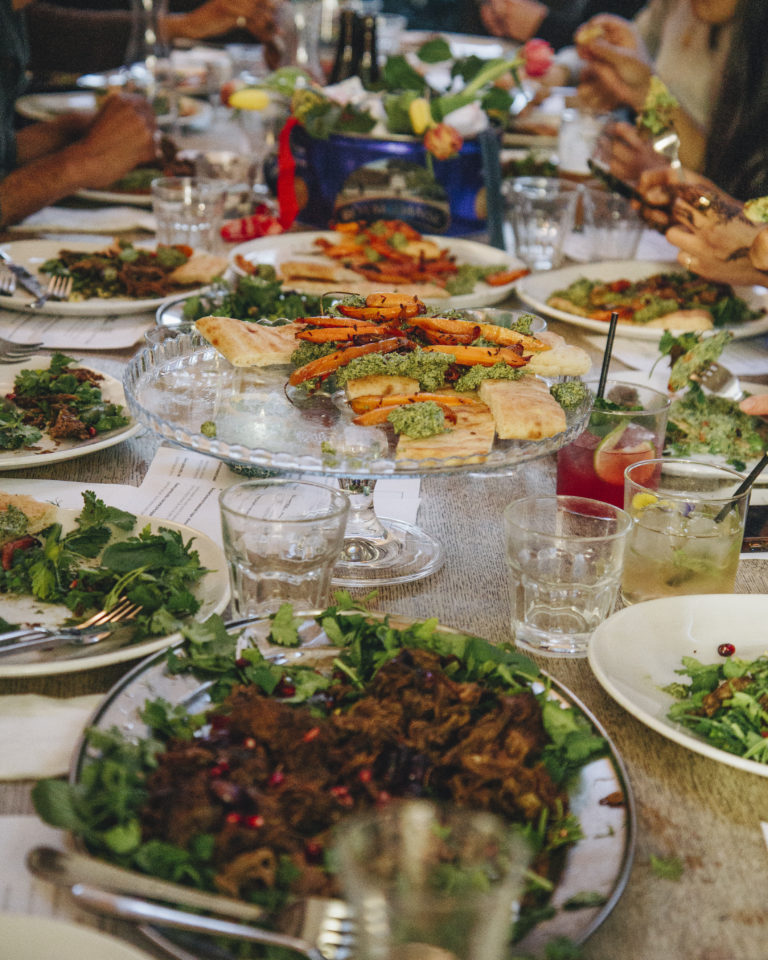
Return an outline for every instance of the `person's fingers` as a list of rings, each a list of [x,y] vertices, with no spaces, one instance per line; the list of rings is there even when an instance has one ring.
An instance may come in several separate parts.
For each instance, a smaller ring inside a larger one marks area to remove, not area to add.
[[[756,416],[768,416],[768,394],[758,394],[746,398],[739,402],[739,406],[742,411],[748,414]]]

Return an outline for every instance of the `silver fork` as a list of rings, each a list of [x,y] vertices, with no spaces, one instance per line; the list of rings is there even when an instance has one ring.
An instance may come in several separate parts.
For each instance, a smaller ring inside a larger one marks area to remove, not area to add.
[[[16,291],[17,281],[15,275],[9,270],[4,265],[0,264],[0,294],[10,296]]]
[[[699,383],[703,390],[707,393],[735,401],[740,401],[744,396],[744,392],[737,377],[729,370],[719,362],[713,361],[704,369],[692,375],[691,379]]]
[[[0,634],[0,657],[42,647],[48,649],[68,644],[75,644],[81,646],[89,646],[99,642],[112,634],[112,626],[135,618],[141,609],[139,604],[132,603],[126,598],[122,598],[111,610],[102,609],[83,622],[75,626],[55,629],[45,628],[20,629]]]
[[[653,138],[652,142],[654,151],[668,159],[672,168],[676,170],[681,169],[681,163],[679,157],[679,151],[680,141],[679,136],[673,128],[665,131]]]
[[[69,296],[72,290],[73,280],[72,276],[52,275],[49,279],[48,283],[44,292],[41,296],[30,302],[27,306],[32,309],[37,309],[44,305],[49,299],[62,300],[66,300]]]
[[[41,342],[26,344],[20,344],[0,338],[0,364],[14,364],[25,360],[32,356],[42,346]]]

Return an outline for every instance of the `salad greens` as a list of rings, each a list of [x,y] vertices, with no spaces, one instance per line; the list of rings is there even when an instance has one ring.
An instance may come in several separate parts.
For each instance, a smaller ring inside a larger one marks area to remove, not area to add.
[[[234,284],[223,281],[211,291],[190,297],[185,302],[183,310],[183,320],[190,322],[205,316],[224,316],[248,321],[269,322],[273,325],[282,325],[299,317],[319,313],[321,306],[321,297],[283,289],[282,283],[277,277],[275,269],[270,265],[257,265],[255,274],[238,277]]]
[[[204,714],[192,715],[159,699],[146,703],[140,716],[151,729],[151,735],[136,742],[117,731],[91,730],[88,734],[89,750],[75,785],[51,779],[40,781],[33,790],[34,807],[47,823],[79,833],[93,851],[124,866],[202,888],[213,889],[213,837],[201,833],[186,850],[164,841],[142,839],[140,817],[147,777],[157,765],[157,757],[172,736],[190,740],[207,720]],[[532,691],[543,707],[542,720],[549,739],[542,759],[557,785],[568,783],[581,767],[607,752],[608,746],[580,713],[549,698],[549,684],[532,661],[509,645],[493,645],[474,636],[441,630],[436,618],[400,627],[369,613],[345,591],[336,592],[334,604],[314,618],[338,651],[332,667],[362,692],[383,666],[406,648],[428,649],[450,658],[445,669],[453,681],[480,681],[490,690],[508,694]],[[322,693],[335,681],[326,672],[292,661],[287,682],[285,664],[264,657],[255,646],[239,648],[237,632],[229,632],[220,617],[214,616],[204,623],[189,623],[180,627],[186,641],[166,653],[169,674],[190,674],[208,685],[212,704],[220,704],[237,685],[254,684],[264,692],[321,712],[324,708]],[[523,828],[535,851],[552,853],[582,836],[577,818],[565,811],[554,817],[545,808],[537,821]],[[286,646],[298,646],[301,620],[286,603],[273,617],[270,640]],[[552,885],[545,877],[531,877],[537,891],[547,897]],[[286,891],[296,867],[286,862],[280,866]],[[541,898],[536,900],[534,923],[543,916]],[[269,907],[276,907],[275,891],[266,891]],[[531,926],[524,918],[520,932]]]
[[[732,657],[715,664],[703,664],[694,657],[682,657],[683,666],[676,673],[690,678],[690,683],[677,682],[662,688],[677,700],[668,710],[668,717],[691,731],[719,749],[761,763],[768,763],[768,655],[763,655],[751,662]]]
[[[185,543],[178,531],[160,527],[154,534],[148,525],[137,533],[126,537],[135,527],[136,517],[116,507],[109,507],[90,490],[83,493],[84,505],[72,530],[66,533],[58,521],[36,535],[37,544],[14,552],[7,569],[0,569],[0,593],[31,595],[46,603],[64,604],[73,614],[72,622],[78,622],[89,611],[112,607],[124,596],[143,608],[132,622],[133,640],[173,633],[179,628],[181,619],[197,613],[200,603],[191,591],[192,587],[206,572],[191,541]]]

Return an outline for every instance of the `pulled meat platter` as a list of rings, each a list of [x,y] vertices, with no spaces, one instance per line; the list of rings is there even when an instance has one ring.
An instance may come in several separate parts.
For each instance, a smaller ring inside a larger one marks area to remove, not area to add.
[[[132,817],[147,851],[163,844],[194,851],[201,832],[212,838],[214,863],[201,885],[272,907],[301,896],[339,896],[335,878],[324,870],[323,852],[336,823],[348,813],[403,797],[419,796],[490,809],[530,830],[544,822],[564,842],[538,846],[531,867],[552,886],[551,895],[529,891],[531,921],[519,928],[518,951],[540,957],[551,938],[565,936],[580,943],[602,922],[620,897],[631,864],[635,830],[634,804],[622,762],[598,723],[574,697],[513,648],[497,647],[437,625],[344,608],[340,604],[318,615],[279,613],[281,636],[269,621],[245,621],[228,627],[209,623],[214,637],[207,646],[197,640],[140,664],[107,698],[92,722],[96,735],[82,744],[69,777],[71,790],[90,790],[95,781],[89,766],[120,761],[104,744],[114,735],[128,743],[164,740],[140,807]],[[571,716],[589,758],[567,772],[545,759],[556,739],[545,716],[550,709]],[[178,932],[146,930],[153,940],[178,958],[190,949],[203,960],[234,960],[235,950]],[[94,852],[134,869],[151,861],[139,853],[136,862],[103,846]],[[165,726],[144,702],[164,702]],[[189,875],[164,874],[166,878],[189,883]],[[301,645],[287,648],[286,630]],[[326,679],[314,690],[312,677]]]

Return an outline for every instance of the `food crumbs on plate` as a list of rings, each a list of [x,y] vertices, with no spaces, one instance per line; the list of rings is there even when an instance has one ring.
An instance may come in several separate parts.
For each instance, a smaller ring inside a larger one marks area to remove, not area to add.
[[[626,800],[620,791],[614,791],[599,800],[599,804],[602,805],[612,807],[622,806]]]
[[[684,870],[683,865],[679,858],[674,856],[665,858],[650,854],[650,863],[651,869],[656,876],[666,879],[677,881],[681,878]]]

